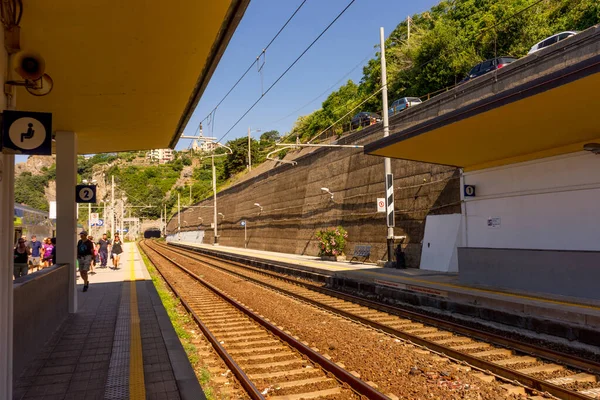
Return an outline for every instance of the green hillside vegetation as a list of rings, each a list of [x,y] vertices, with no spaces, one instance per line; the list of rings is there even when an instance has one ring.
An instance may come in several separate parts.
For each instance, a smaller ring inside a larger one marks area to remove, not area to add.
[[[386,42],[386,55],[389,93],[388,98],[390,103],[398,98],[409,96],[420,97],[425,101],[428,95],[434,95],[459,82],[473,66],[482,61],[496,56],[513,56],[518,58],[524,56],[534,44],[547,37],[564,30],[583,30],[600,22],[600,2],[592,0],[449,0],[441,2],[426,12],[412,16],[410,40],[407,39],[407,21],[401,22],[389,36]],[[302,142],[306,142],[338,120],[380,88],[381,72],[379,54],[363,68],[363,76],[358,85],[351,80],[329,95],[319,110],[297,119],[292,130],[286,137],[286,142],[294,142],[298,136]],[[360,111],[381,112],[382,104],[381,95],[375,95],[362,106],[345,117],[328,133],[338,135],[348,130],[351,117]]]

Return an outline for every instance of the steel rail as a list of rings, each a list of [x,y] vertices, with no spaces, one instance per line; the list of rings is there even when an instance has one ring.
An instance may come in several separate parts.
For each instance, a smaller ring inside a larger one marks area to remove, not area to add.
[[[213,267],[230,273],[271,289],[302,300],[306,302],[387,333],[399,337],[448,356],[465,362],[479,369],[491,372],[506,379],[517,381],[531,389],[548,393],[557,397],[570,400],[587,400],[592,398],[519,372],[510,368],[498,365],[474,356],[467,354],[419,337],[390,327],[357,315],[336,308],[293,292],[261,281],[243,274],[226,269],[177,251],[170,249],[178,254],[207,264]],[[417,319],[421,322],[432,320],[436,322],[425,322],[435,326],[439,325],[448,326],[448,330],[456,329],[460,333],[476,338],[482,335],[483,340],[494,343],[495,339],[502,342],[501,346],[516,348],[520,351],[532,354],[550,361],[556,361],[552,358],[543,356],[538,353],[553,354],[561,354],[550,350],[542,349],[538,347],[521,343],[489,333],[476,330],[446,321],[416,313],[374,303],[378,310],[389,309],[389,313],[413,319]],[[278,276],[273,276],[263,271],[256,271],[290,283],[334,297],[364,305],[370,303],[354,296],[348,295],[311,285]],[[585,361],[586,365],[593,365],[598,368],[597,364]],[[576,368],[590,370],[591,368],[576,366]],[[529,351],[520,350],[529,347]],[[242,268],[249,268],[244,264]],[[212,258],[215,256],[206,256]],[[235,263],[230,261],[226,263]]]
[[[374,400],[389,400],[389,397],[376,390],[365,382],[350,373],[344,369],[285,332],[272,323],[263,318],[240,303],[226,295],[219,289],[206,281],[202,278],[164,254],[148,245],[145,245],[168,261],[192,277],[221,298],[248,316],[274,334],[282,340],[317,364],[326,371],[331,373],[340,381],[349,385],[358,394]]]
[[[190,306],[184,299],[179,292],[169,281],[160,269],[157,264],[154,264],[156,269],[162,277],[170,289],[176,296],[185,309],[187,310],[201,330],[204,335],[208,340],[224,362],[240,382],[240,383],[252,400],[264,400],[265,398],[252,382],[242,369],[233,359],[217,338],[212,333],[200,319]],[[160,253],[144,243],[142,246],[153,251],[160,255]],[[143,248],[142,249],[152,261],[150,254]]]
[[[505,347],[548,360],[557,362],[576,369],[580,369],[600,375],[600,363],[558,351],[534,345],[503,337],[497,334],[483,331],[479,329],[462,325],[439,318],[366,299],[357,296],[326,288],[307,282],[299,281],[256,267],[229,260],[224,260],[214,255],[202,253],[195,251],[199,255],[221,262],[227,262],[245,269],[296,285],[334,297],[384,312],[400,316],[477,339],[493,343],[499,346]],[[181,245],[175,245],[171,247],[180,247],[192,250],[198,250],[192,247]]]

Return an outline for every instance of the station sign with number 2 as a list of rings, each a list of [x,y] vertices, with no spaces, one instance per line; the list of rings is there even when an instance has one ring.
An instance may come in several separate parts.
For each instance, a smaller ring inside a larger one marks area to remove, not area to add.
[[[76,203],[96,203],[96,185],[76,185]]]

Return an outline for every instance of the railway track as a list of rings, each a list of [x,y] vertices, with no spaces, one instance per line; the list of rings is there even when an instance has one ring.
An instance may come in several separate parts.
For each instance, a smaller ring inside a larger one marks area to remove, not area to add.
[[[387,333],[423,346],[457,360],[463,361],[479,369],[511,381],[517,381],[528,388],[563,399],[600,399],[600,384],[597,376],[600,372],[600,364],[570,355],[523,343],[514,340],[423,315],[380,304],[331,290],[312,284],[295,280],[273,273],[234,262],[220,260],[216,257],[181,250],[174,247],[156,244],[167,251],[241,278]]]
[[[318,353],[236,300],[230,297],[166,255],[162,249],[142,243],[141,247],[153,263],[168,285],[191,315],[205,336],[247,393],[230,393],[233,398],[271,399],[278,400],[313,399],[325,398],[330,399],[387,399],[387,397]]]

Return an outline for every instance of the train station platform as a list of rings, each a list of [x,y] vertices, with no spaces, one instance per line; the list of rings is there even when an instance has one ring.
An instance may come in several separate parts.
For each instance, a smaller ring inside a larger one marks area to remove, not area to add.
[[[528,331],[600,347],[600,336],[596,335],[600,328],[600,301],[551,295],[542,293],[529,293],[488,287],[463,285],[458,282],[458,274],[416,269],[400,269],[384,268],[372,263],[341,261],[336,262],[324,261],[318,257],[221,246],[184,242],[169,243],[209,254],[217,254],[224,258],[275,271],[323,282],[332,287],[370,297],[376,297],[387,302],[399,302],[405,306],[422,308],[430,313],[457,319],[466,319],[491,325],[495,328],[506,326],[522,328]]]
[[[119,268],[115,269],[95,267],[95,274],[89,275],[89,290],[84,292],[81,278],[77,279],[78,312],[70,315],[15,381],[12,399],[204,399],[204,395],[186,355],[157,293],[136,245],[126,242]]]

